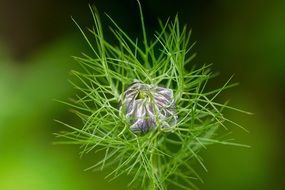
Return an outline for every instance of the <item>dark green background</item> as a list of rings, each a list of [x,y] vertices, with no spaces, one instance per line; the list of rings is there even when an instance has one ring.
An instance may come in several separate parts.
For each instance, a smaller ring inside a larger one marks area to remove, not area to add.
[[[50,0],[0,0],[0,190],[54,190],[125,189],[126,180],[122,178],[109,183],[104,178],[105,172],[84,172],[83,170],[93,163],[94,154],[79,159],[79,147],[70,145],[51,145],[55,140],[53,133],[65,129],[53,121],[53,118],[76,123],[72,115],[67,112],[68,107],[54,101],[53,99],[65,100],[73,95],[73,90],[67,81],[70,77],[69,69],[77,67],[70,55],[78,55],[82,52],[88,52],[87,46],[69,17],[72,15],[82,26],[92,26],[88,3],[94,3],[102,15],[103,24],[108,25],[104,12],[110,15],[133,37],[141,36],[137,5],[135,0],[62,1]],[[197,41],[194,51],[199,53],[192,65],[201,65],[205,63],[213,63],[213,70],[221,73],[211,86],[222,85],[231,75],[236,74],[232,82],[240,82],[239,86],[227,91],[221,96],[221,100],[230,99],[231,105],[256,113],[252,116],[230,112],[228,116],[248,129],[250,134],[235,127],[231,136],[239,142],[250,145],[250,149],[219,145],[212,146],[203,152],[205,164],[208,168],[208,173],[201,171],[205,184],[197,183],[202,190],[249,190],[254,189],[265,190],[272,189],[276,190],[285,188],[284,156],[285,84],[285,1],[253,0],[249,1],[207,0],[200,1],[180,0],[141,0],[149,36],[157,29],[157,18],[165,20],[178,12],[182,23],[187,24],[193,31],[192,42]],[[110,33],[106,31],[106,38],[112,40]]]

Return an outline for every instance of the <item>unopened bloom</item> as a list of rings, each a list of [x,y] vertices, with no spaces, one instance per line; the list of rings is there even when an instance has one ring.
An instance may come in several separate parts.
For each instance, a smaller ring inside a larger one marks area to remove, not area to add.
[[[131,125],[130,128],[134,133],[145,133],[154,128],[158,126],[162,128],[170,128],[174,126],[177,121],[176,108],[172,90],[167,88],[160,87],[155,85],[144,84],[137,80],[135,80],[126,90],[123,95],[122,103],[120,109],[129,121]]]

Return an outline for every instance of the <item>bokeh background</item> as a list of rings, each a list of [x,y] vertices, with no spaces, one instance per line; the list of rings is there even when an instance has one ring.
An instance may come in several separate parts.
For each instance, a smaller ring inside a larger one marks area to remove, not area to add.
[[[104,12],[112,16],[132,37],[141,36],[138,10],[136,0],[96,0],[92,1],[84,0],[78,1],[60,0],[0,0],[0,190],[65,190],[126,189],[126,181],[124,177],[109,183],[104,178],[105,172],[82,171],[93,163],[94,154],[79,158],[79,147],[72,145],[54,145],[54,133],[64,129],[52,119],[75,122],[67,107],[54,101],[54,99],[66,100],[74,94],[73,90],[68,82],[70,69],[75,68],[76,64],[70,56],[90,51],[79,32],[71,21],[71,15],[83,26],[93,26],[88,4],[94,4],[102,14],[103,23],[107,29],[108,24]],[[245,127],[251,132],[247,133],[237,128],[233,128],[232,137],[239,141],[252,147],[248,149],[221,145],[213,145],[203,152],[205,164],[208,168],[208,172],[201,171],[205,183],[197,183],[201,190],[249,190],[253,189],[266,190],[270,189],[277,190],[285,189],[285,131],[284,127],[285,101],[285,1],[247,0],[234,1],[222,0],[141,0],[145,17],[148,33],[151,37],[157,28],[157,18],[164,20],[178,13],[182,23],[186,24],[193,30],[192,41],[198,41],[193,52],[198,52],[197,58],[193,61],[193,65],[200,65],[206,63],[213,63],[212,69],[221,73],[215,80],[215,85],[220,85],[235,73],[234,82],[240,82],[239,86],[227,91],[222,95],[222,99],[230,99],[231,105],[253,112],[252,116],[229,112],[229,117]],[[109,38],[108,31],[105,38]]]

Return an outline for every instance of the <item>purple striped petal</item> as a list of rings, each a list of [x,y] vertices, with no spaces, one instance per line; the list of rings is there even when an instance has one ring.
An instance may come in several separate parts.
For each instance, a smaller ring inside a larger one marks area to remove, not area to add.
[[[126,90],[123,95],[123,98],[120,110],[124,110],[124,114],[131,124],[130,129],[135,133],[141,133],[143,134],[156,127],[160,125],[161,128],[170,128],[174,126],[177,122],[177,116],[175,107],[175,102],[173,96],[173,91],[170,89],[161,87],[154,85],[143,84],[136,79]]]

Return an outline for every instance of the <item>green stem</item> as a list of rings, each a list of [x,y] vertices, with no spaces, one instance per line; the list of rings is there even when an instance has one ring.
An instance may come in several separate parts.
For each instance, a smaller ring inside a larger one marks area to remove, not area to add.
[[[145,27],[144,23],[144,19],[141,5],[139,0],[137,0],[139,8],[140,14],[141,24],[143,35],[143,40],[144,38],[143,42],[145,47],[145,53],[143,59],[144,57],[144,63],[145,61],[146,68],[150,68],[150,65],[148,59],[148,50],[149,52],[148,43],[147,36]]]

